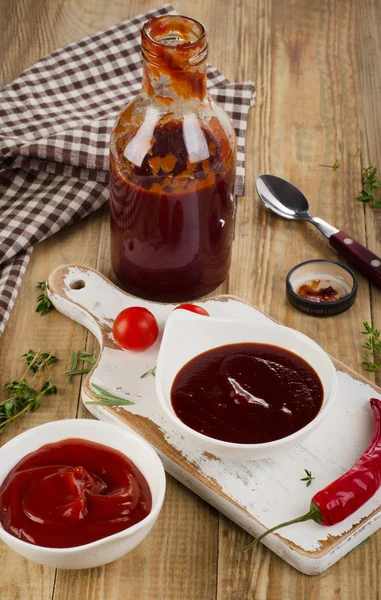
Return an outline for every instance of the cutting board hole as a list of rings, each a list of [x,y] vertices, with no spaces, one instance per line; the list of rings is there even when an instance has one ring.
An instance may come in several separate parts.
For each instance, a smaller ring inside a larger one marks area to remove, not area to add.
[[[85,281],[81,280],[77,280],[70,283],[70,287],[75,290],[79,290],[84,288],[86,285]]]

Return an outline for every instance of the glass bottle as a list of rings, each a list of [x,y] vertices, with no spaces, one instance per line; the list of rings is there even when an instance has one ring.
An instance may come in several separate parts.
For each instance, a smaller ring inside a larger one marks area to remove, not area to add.
[[[233,125],[224,111],[207,93],[206,78],[207,38],[203,25],[191,18],[180,16],[163,16],[147,22],[142,31],[143,79],[142,91],[122,111],[117,119],[111,137],[110,168],[111,258],[114,271],[123,288],[135,295],[161,301],[177,301],[195,298],[210,292],[222,283],[229,270],[234,229],[236,141]]]

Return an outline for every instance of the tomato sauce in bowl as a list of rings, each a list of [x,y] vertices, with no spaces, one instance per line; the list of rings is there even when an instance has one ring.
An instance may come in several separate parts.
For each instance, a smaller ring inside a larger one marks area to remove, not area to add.
[[[150,488],[144,476],[131,460],[119,451],[85,439],[66,439],[53,443],[47,444],[24,457],[8,474],[0,487],[0,522],[6,532],[26,542],[48,548],[70,548],[87,544],[122,531],[140,522],[151,512],[152,500]]]
[[[323,399],[323,386],[317,373],[304,359],[290,351],[273,345],[258,343],[237,343],[213,348],[195,357],[183,366],[174,379],[171,390],[171,401],[174,412],[185,425],[202,434],[215,439],[240,444],[259,444],[282,439],[302,429],[316,417],[322,407]]]

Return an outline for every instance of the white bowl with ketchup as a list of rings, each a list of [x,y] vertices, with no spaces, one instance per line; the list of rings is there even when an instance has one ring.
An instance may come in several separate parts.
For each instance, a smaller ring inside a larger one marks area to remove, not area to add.
[[[297,445],[318,427],[327,414],[335,399],[337,386],[336,370],[329,356],[318,344],[300,332],[277,324],[207,317],[179,310],[172,313],[166,323],[156,369],[156,388],[160,404],[173,425],[183,436],[201,449],[219,457],[234,459],[263,459],[285,451]]]
[[[72,547],[50,547],[30,543],[10,533],[0,524],[0,539],[23,557],[47,566],[66,569],[82,569],[96,567],[114,561],[132,550],[147,536],[158,517],[163,503],[165,491],[165,474],[161,461],[150,445],[142,438],[134,433],[114,424],[84,419],[74,419],[48,423],[29,430],[13,439],[0,448],[0,489],[10,471],[18,469],[17,465],[24,459],[30,461],[29,455],[44,447],[52,448],[57,443],[86,442],[91,457],[95,445],[102,445],[107,457],[107,451],[117,451],[112,460],[119,458],[123,462],[126,457],[148,486],[150,493],[150,510],[142,520],[118,532],[85,544]],[[41,505],[48,506],[52,488],[51,483],[48,477],[41,480],[41,495],[24,493],[22,508],[29,518],[31,512],[40,513]],[[65,512],[67,497],[60,499],[53,494],[51,506],[53,522],[57,518],[57,514],[68,516]],[[41,531],[43,536],[50,535],[54,536],[55,523],[49,522]],[[126,474],[127,492],[132,498],[135,491]],[[95,491],[99,492],[101,484],[95,474]],[[114,467],[114,474],[108,475],[102,466],[105,479],[115,476],[118,470]],[[68,526],[64,523],[64,527],[59,524],[61,531],[71,528],[69,517]],[[104,516],[103,502],[105,498],[98,495],[101,503],[100,508]],[[78,465],[82,464],[83,456],[78,452]],[[32,516],[34,528],[39,518]],[[77,510],[78,506],[73,503],[70,510]],[[84,484],[90,485],[87,479]],[[79,528],[75,526],[72,532]],[[69,474],[65,472],[64,477]]]

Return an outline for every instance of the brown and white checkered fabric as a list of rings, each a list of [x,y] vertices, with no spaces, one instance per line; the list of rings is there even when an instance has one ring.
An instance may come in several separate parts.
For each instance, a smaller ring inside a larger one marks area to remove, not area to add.
[[[135,17],[56,51],[26,70],[20,77],[0,91],[0,335],[4,328],[14,302],[30,257],[33,245],[97,209],[108,199],[108,149],[110,133],[117,114],[141,88],[141,66],[140,33],[143,24],[150,18],[175,12],[169,4]],[[238,147],[236,193],[242,195],[244,183],[245,135],[249,108],[254,105],[255,89],[252,82],[231,84],[214,67],[208,66],[208,87],[211,94],[225,109],[233,120],[237,135]]]

